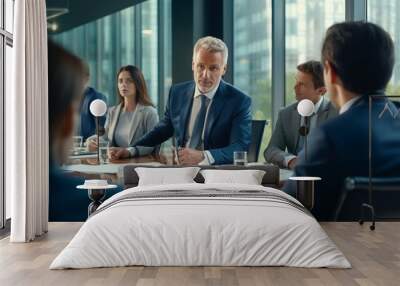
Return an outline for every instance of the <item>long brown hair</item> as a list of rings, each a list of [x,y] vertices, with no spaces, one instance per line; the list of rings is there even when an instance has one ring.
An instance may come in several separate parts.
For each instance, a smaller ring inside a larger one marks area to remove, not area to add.
[[[139,103],[145,106],[154,106],[148,94],[147,86],[143,75],[141,71],[138,67],[132,65],[128,65],[126,66],[122,66],[119,70],[117,74],[117,94],[120,102],[124,107],[124,100],[122,96],[120,95],[118,87],[118,78],[121,72],[125,71],[129,72],[130,75],[134,82],[136,89],[136,103]]]
[[[68,138],[64,138],[65,134],[61,134],[60,130],[69,129],[65,126],[72,126],[73,122],[68,122],[73,118],[69,118],[69,113],[74,103],[78,103],[82,99],[84,85],[83,81],[84,75],[84,71],[83,62],[79,58],[65,50],[65,49],[49,40],[48,43],[48,92],[49,132],[50,158],[52,162],[61,163],[65,160],[68,147],[67,139],[72,139],[72,131]]]

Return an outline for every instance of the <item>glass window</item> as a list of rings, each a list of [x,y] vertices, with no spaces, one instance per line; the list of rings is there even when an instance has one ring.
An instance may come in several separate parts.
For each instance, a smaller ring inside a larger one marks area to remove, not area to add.
[[[13,63],[12,50],[12,46],[6,45],[5,56],[5,62],[6,66],[5,67],[5,82],[4,80],[5,86],[5,96],[7,97],[11,96],[11,87],[12,89],[11,82],[12,82],[11,78],[12,72],[11,74]],[[6,192],[5,197],[6,202],[5,206],[5,210],[6,218],[7,219],[11,217],[11,190],[7,187],[5,191]]]
[[[252,97],[253,119],[265,119],[271,122],[271,38],[272,9],[271,0],[255,0],[251,1],[243,0],[234,0],[234,60],[234,84]],[[259,160],[264,161],[262,154],[268,143],[271,135],[271,124],[269,124],[265,130],[260,151]]]
[[[113,105],[117,103],[116,92],[116,74],[118,69],[124,65],[135,65],[135,29],[134,14],[135,6],[132,6],[116,13],[104,17],[100,19],[81,26],[68,31],[50,36],[67,49],[76,54],[86,61],[89,65],[91,75],[89,85],[105,95],[109,105]]]
[[[143,71],[144,76],[148,86],[149,94],[154,104],[158,105],[158,65],[158,49],[162,47],[158,46],[158,0],[148,0],[138,5],[130,7],[118,12],[95,21],[62,33],[50,36],[56,41],[88,62],[91,74],[90,85],[108,97],[109,106],[116,104],[116,73],[119,68],[124,65],[139,65],[137,56],[139,51],[141,56],[139,68]],[[135,9],[139,9],[141,16],[141,26],[137,27],[137,21],[135,21]],[[135,40],[137,33],[141,33],[141,46],[136,45]],[[170,4],[166,7],[170,17]],[[163,25],[162,28],[167,30],[170,25]],[[165,36],[171,38],[171,31]]]
[[[5,28],[7,32],[13,33],[14,8],[14,0],[5,0]]]
[[[322,42],[326,29],[334,23],[344,21],[345,19],[345,0],[292,0],[286,2],[285,10],[286,16],[286,28],[285,43],[286,63],[285,67],[286,71],[286,79],[285,102],[288,105],[296,100],[293,90],[297,65],[309,60],[320,60],[320,55]]]
[[[116,104],[116,86],[117,86],[115,73],[120,66],[120,62],[116,63],[117,57],[114,48],[115,43],[112,38],[114,32],[115,34],[117,28],[113,23],[112,18],[116,15],[111,15],[103,18],[99,20],[97,24],[98,32],[97,45],[98,43],[97,66],[97,78],[96,83],[99,90],[103,92],[108,98],[111,105]]]
[[[94,87],[97,89],[100,85],[101,82],[97,67],[98,67],[98,55],[101,47],[97,47],[97,38],[98,25],[94,23],[92,24],[88,24],[85,28],[86,44],[82,51],[85,55],[83,56],[89,66],[90,72],[90,80],[89,85]],[[103,91],[104,94],[110,99],[111,95]]]
[[[142,70],[147,83],[149,94],[154,104],[157,105],[158,103],[158,79],[157,75],[158,69],[158,59],[157,55],[158,49],[157,13],[157,0],[149,0],[142,3],[141,6],[141,13],[142,25],[141,29],[142,37]]]
[[[400,50],[400,27],[398,23],[400,19],[400,1],[396,0],[388,0],[382,1],[372,0],[368,0],[367,13],[368,17],[368,21],[378,24],[390,34],[394,42],[395,48],[395,65],[393,70],[393,74],[386,91],[390,95],[400,95],[400,64],[399,60]]]
[[[120,16],[121,38],[120,42],[121,44],[121,65],[123,66],[128,65],[132,65],[135,61],[135,37],[132,35],[135,35],[135,24],[134,9],[129,8],[124,10],[120,12],[121,18]]]

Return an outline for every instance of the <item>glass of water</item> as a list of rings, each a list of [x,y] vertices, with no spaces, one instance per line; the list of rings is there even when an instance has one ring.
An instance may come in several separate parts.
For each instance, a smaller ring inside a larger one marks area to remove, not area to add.
[[[108,161],[109,150],[109,146],[108,142],[104,141],[100,141],[99,143],[99,147],[100,163],[102,164],[106,164],[110,161]]]
[[[83,138],[82,136],[73,136],[73,154],[78,154],[80,151],[82,146]]]
[[[235,151],[234,154],[234,165],[239,166],[243,166],[247,165],[247,152],[245,151]]]

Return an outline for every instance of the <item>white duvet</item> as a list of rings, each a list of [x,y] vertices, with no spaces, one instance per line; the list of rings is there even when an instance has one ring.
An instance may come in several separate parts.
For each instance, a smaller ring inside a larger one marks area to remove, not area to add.
[[[126,190],[111,197],[100,206],[99,212],[87,220],[72,240],[51,264],[49,269],[105,267],[136,265],[155,266],[246,266],[281,266],[351,268],[350,264],[344,256],[312,216],[289,204],[255,198],[237,198],[233,197],[219,198],[210,197],[160,198],[129,200],[113,204],[117,199],[134,192],[179,190],[204,191],[211,188],[221,191],[231,191],[262,190],[299,204],[295,199],[276,189],[251,185],[223,184],[181,184],[175,185],[137,187]]]

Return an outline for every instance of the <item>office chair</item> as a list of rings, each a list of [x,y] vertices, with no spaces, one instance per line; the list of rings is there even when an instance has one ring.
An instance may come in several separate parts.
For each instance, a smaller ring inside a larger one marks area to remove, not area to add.
[[[266,120],[252,120],[252,127],[251,144],[249,148],[248,157],[248,162],[257,162],[258,160],[259,153],[263,135],[265,127],[268,123]]]
[[[359,224],[363,224],[365,220],[364,211],[369,210],[371,217],[371,222],[370,229],[375,230],[375,218],[376,220],[374,203],[372,199],[372,193],[389,191],[400,192],[400,177],[373,177],[372,174],[372,139],[373,134],[372,125],[372,103],[374,99],[390,98],[392,97],[396,98],[400,97],[396,95],[390,96],[379,94],[377,95],[369,95],[368,100],[369,100],[368,133],[368,140],[369,168],[368,172],[369,176],[361,177],[349,177],[345,179],[344,190],[342,190],[337,206],[335,210],[334,219],[337,220],[347,197],[351,192],[359,192],[363,191],[368,193],[368,199],[361,203],[361,216],[359,220]],[[400,106],[400,102],[392,101],[398,109]],[[386,111],[386,104],[384,109],[381,114]],[[396,119],[397,115],[392,118]]]
[[[365,220],[365,209],[369,210],[371,215],[371,222],[370,229],[373,230],[375,229],[375,210],[372,199],[372,192],[400,192],[400,177],[372,177],[370,181],[368,177],[347,177],[345,181],[344,188],[339,199],[335,212],[333,219],[335,221],[337,221],[342,210],[342,208],[346,199],[351,192],[361,192],[368,193],[368,202],[361,203],[361,216],[359,220],[359,224],[363,224]]]

